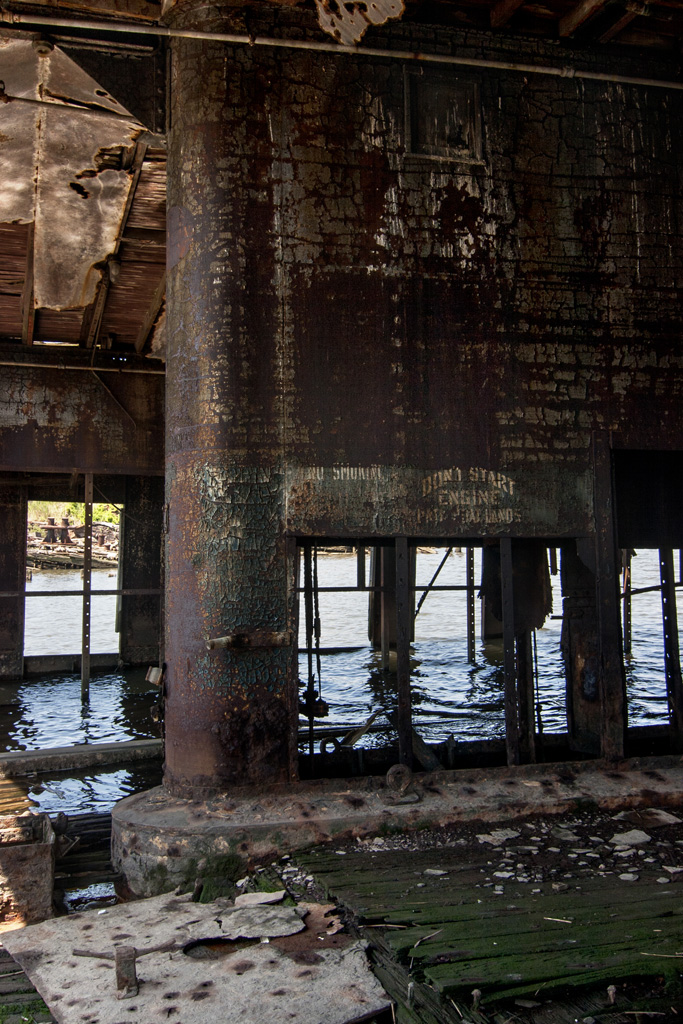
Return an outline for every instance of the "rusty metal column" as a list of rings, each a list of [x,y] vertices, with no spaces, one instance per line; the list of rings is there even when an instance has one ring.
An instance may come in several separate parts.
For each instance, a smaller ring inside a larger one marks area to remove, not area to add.
[[[500,568],[503,618],[503,657],[504,679],[504,699],[506,734],[507,765],[518,765],[521,759],[518,697],[517,692],[517,665],[515,635],[514,582],[513,576],[512,541],[508,536],[500,539]]]
[[[84,560],[83,575],[82,628],[81,671],[81,696],[84,701],[88,700],[91,670],[91,630],[92,546],[93,502],[93,473],[85,473],[84,498],[84,543],[83,556]]]
[[[673,748],[680,752],[683,747],[683,686],[678,635],[678,627],[673,550],[669,548],[662,548],[659,552],[665,667],[665,671],[673,737]]]
[[[119,558],[120,563],[119,586],[123,589],[153,589],[160,587],[163,498],[163,479],[156,477],[127,477],[124,508],[120,529]],[[159,659],[160,635],[160,597],[151,596],[122,596],[119,620],[120,641],[119,646],[121,661],[131,665],[155,664]]]
[[[166,636],[165,787],[176,796],[202,797],[240,785],[267,786],[296,777],[297,687],[291,669],[294,564],[288,558],[284,535],[283,400],[286,375],[273,165],[280,152],[271,127],[279,122],[275,69],[269,51],[240,49],[215,41],[178,38],[171,45],[171,108],[168,140],[167,289],[168,343],[166,382],[166,498],[168,505],[166,573]],[[167,21],[176,28],[234,31],[229,8],[176,1],[168,5]]]
[[[413,761],[411,687],[410,672],[410,646],[412,619],[411,570],[408,540],[404,537],[397,537],[395,542],[396,618],[397,686],[398,705],[397,724],[400,762],[411,767]]]
[[[474,571],[474,549],[468,546],[466,550],[467,622],[467,659],[469,664],[475,664],[476,660],[476,632],[475,609],[475,599],[476,595]]]
[[[598,617],[599,685],[601,705],[601,754],[605,759],[616,760],[624,757],[627,711],[619,594],[619,564],[616,535],[609,436],[604,432],[595,431],[592,440],[594,482],[595,552],[596,566],[596,593]]]
[[[2,524],[2,532],[0,536],[0,590],[12,593],[16,596],[0,598],[0,678],[21,678],[23,673],[24,627],[25,604],[27,505],[25,489],[18,486],[8,485],[0,487],[0,516]]]

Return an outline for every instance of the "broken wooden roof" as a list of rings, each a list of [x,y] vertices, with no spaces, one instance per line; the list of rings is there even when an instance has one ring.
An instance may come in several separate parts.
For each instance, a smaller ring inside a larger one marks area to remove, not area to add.
[[[4,145],[0,152],[0,342],[11,345],[48,344],[160,356],[163,352],[165,238],[164,39],[158,36],[130,34],[137,25],[152,29],[161,24],[162,3],[151,0],[11,0],[4,7],[0,32],[0,128]],[[679,54],[683,35],[682,0],[544,0],[374,0],[369,4],[353,0],[351,11],[374,9],[363,21],[381,23],[384,17],[513,35],[557,40],[595,52],[634,52],[634,47]],[[320,39],[327,39],[345,13],[337,0],[229,0],[229,6],[247,11],[265,3],[320,17]],[[82,26],[83,19],[121,23],[128,35],[112,36]],[[66,23],[49,25],[49,20],[66,19]]]

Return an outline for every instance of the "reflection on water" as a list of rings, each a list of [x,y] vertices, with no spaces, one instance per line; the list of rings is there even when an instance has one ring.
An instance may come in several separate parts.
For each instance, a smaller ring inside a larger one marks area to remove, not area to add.
[[[425,739],[437,742],[452,733],[460,740],[500,737],[504,734],[502,655],[500,642],[485,645],[478,640],[474,666],[467,663],[465,594],[431,592],[418,615],[411,662],[415,721]],[[145,670],[94,674],[89,704],[81,704],[79,677],[59,672],[15,685],[0,685],[0,728],[6,750],[35,749],[62,745],[142,738],[157,734],[148,713],[159,692],[144,681]],[[330,717],[320,724],[357,724],[379,708],[395,708],[395,677],[381,671],[379,655],[367,645],[367,591],[341,594],[320,594],[321,646],[360,646],[361,651],[322,656],[322,692],[330,707]],[[656,724],[668,721],[659,593],[634,596],[632,656],[626,661],[630,724]],[[157,775],[144,766],[96,771],[77,779],[63,775],[31,781],[30,794],[42,810],[106,809],[123,796],[157,783]],[[27,599],[26,653],[74,653],[80,649],[81,598],[37,598]],[[560,653],[561,621],[551,618],[537,634],[538,709],[544,732],[562,731],[566,728],[563,669]],[[115,597],[93,599],[93,652],[115,652],[119,639],[114,630]],[[318,558],[319,586],[356,586],[356,557],[332,554]],[[35,571],[28,589],[80,589],[80,572]],[[659,584],[658,554],[642,551],[632,562],[634,588]],[[440,574],[438,584],[465,584],[465,556],[454,551]],[[442,551],[418,553],[417,584],[428,584],[443,555]],[[93,572],[93,586],[98,589],[114,588],[117,580],[104,569]],[[553,577],[553,614],[562,613],[558,576]],[[362,742],[383,743],[390,732],[368,737]],[[301,657],[300,678],[306,679],[306,657]],[[481,574],[477,552],[476,579]]]
[[[436,742],[453,733],[458,740],[484,739],[504,735],[502,643],[477,641],[474,666],[467,662],[466,621],[466,596],[462,593],[431,592],[417,617],[411,664],[415,724],[426,739]],[[633,643],[626,671],[630,725],[656,724],[669,722],[664,671],[660,594],[652,593],[633,597]],[[357,722],[379,708],[394,709],[396,700],[391,676],[381,671],[379,655],[368,647],[354,654],[325,655],[322,660],[322,689],[331,711],[325,724]],[[565,685],[560,646],[561,620],[553,617],[536,634],[537,680],[537,717],[546,733],[566,730]],[[321,647],[367,644],[367,593],[320,594]],[[356,557],[332,554],[318,558],[319,586],[356,586]],[[659,584],[659,565],[656,551],[643,551],[632,561],[633,588]],[[451,554],[438,579],[439,585],[465,585],[465,552]],[[417,585],[428,585],[443,556],[443,550],[417,553]],[[562,614],[560,575],[552,577],[554,617]],[[300,679],[307,679],[306,657],[300,658]],[[475,579],[480,579],[480,551],[475,552]],[[300,632],[300,646],[305,646],[303,621]],[[477,631],[481,633],[477,607]]]
[[[27,778],[25,782],[34,810],[52,814],[62,811],[68,814],[88,812],[107,812],[120,799],[160,784],[161,772],[159,765],[142,764],[108,770],[104,768],[90,770],[91,774],[58,773]]]
[[[28,679],[19,684],[0,686],[0,728],[7,750],[30,750],[84,743],[98,743],[145,738],[152,735],[149,708],[158,696],[158,691],[145,682],[145,669],[135,669],[124,672],[94,673],[91,682],[89,702],[84,704],[81,699],[80,677],[73,674],[57,673],[36,679]]]
[[[82,597],[36,597],[27,597],[25,604],[25,655],[60,654],[80,653],[81,648],[82,616]],[[118,651],[118,636],[115,632],[116,596],[93,596],[91,606],[91,653],[109,653]],[[26,582],[26,594],[38,591],[49,591],[82,590],[83,584],[80,570],[33,570],[32,579]],[[117,586],[116,573],[110,569],[92,569],[92,590],[115,590]]]

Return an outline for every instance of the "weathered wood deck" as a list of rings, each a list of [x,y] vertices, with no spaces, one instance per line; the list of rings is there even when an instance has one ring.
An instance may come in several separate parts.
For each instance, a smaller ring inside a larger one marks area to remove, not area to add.
[[[341,903],[353,913],[362,933],[369,939],[379,976],[396,1000],[398,1021],[455,1021],[473,1006],[473,989],[481,992],[480,1009],[487,1015],[505,1007],[528,1021],[573,1022],[588,1014],[600,1020],[635,1022],[634,1012],[659,1012],[651,1019],[659,1024],[683,1012],[681,973],[683,962],[683,887],[656,881],[663,868],[655,862],[630,883],[614,873],[583,869],[564,882],[566,864],[548,874],[543,882],[534,877],[534,854],[514,852],[515,862],[504,884],[495,877],[502,852],[475,845],[414,850],[358,851],[347,844],[344,856],[327,846],[296,858]],[[616,985],[616,1002],[610,1003],[608,986]],[[516,881],[515,868],[525,881]]]

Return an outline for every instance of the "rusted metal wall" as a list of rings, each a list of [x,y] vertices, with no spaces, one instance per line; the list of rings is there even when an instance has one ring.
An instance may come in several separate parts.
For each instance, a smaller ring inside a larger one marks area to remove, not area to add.
[[[125,509],[119,551],[120,565],[119,580],[121,589],[152,589],[161,587],[162,525],[164,497],[163,479],[156,477],[128,477],[126,481]],[[139,666],[158,662],[161,625],[160,596],[122,596],[118,621],[120,637],[119,649],[122,662]]]
[[[223,45],[180,40],[174,43],[171,85],[173,109],[169,139],[167,341],[166,498],[169,504],[166,585],[166,784],[177,793],[197,793],[245,782],[267,785],[289,779],[296,769],[296,692],[289,683],[292,648],[262,644],[252,650],[229,648],[207,650],[206,640],[233,633],[286,632],[289,623],[288,568],[284,533],[283,408],[283,361],[280,296],[273,285],[275,237],[268,122],[264,114],[265,83],[259,75],[224,73],[226,51]]]
[[[125,473],[144,475],[163,473],[163,375],[102,372],[98,377],[92,370],[63,371],[23,366],[0,366],[0,471]],[[49,361],[40,354],[41,363]],[[75,361],[71,354],[65,362]]]
[[[677,447],[680,421],[680,174],[675,155],[681,143],[681,94],[638,87],[494,71],[472,72],[449,69],[448,74],[478,84],[482,101],[482,160],[472,165],[406,153],[406,69],[401,61],[226,48],[221,70],[221,128],[233,142],[217,169],[226,209],[222,234],[215,242],[212,268],[229,267],[247,283],[245,310],[259,289],[265,292],[273,320],[269,328],[243,322],[242,331],[260,346],[264,330],[281,336],[281,448],[285,458],[286,528],[299,533],[355,533],[571,535],[591,530],[590,431],[611,430],[616,447]],[[381,36],[399,47],[509,58],[511,42],[399,26]],[[555,63],[578,62],[608,71],[667,74],[660,56],[647,69],[640,63],[560,53],[553,45],[514,45],[517,59]]]
[[[26,560],[27,505],[26,490],[23,486],[0,483],[0,520],[2,527],[0,534],[0,590],[20,592],[21,596],[0,598],[0,677],[23,677],[24,613],[24,600],[23,593],[25,585]]]
[[[198,793],[243,782],[263,784],[287,778],[294,771],[296,678],[287,648],[206,651],[204,639],[229,633],[292,630],[291,570],[285,534],[336,536],[574,537],[595,532],[591,437],[596,430],[621,447],[677,447],[681,437],[680,173],[674,156],[681,144],[681,94],[496,71],[456,74],[477,84],[481,98],[481,158],[472,164],[407,153],[406,70],[400,60],[275,51],[180,40],[173,42],[169,171],[167,486],[169,517],[167,576],[167,785],[177,793]],[[507,42],[399,26],[381,37],[398,47],[508,57]],[[176,7],[175,23],[207,28],[207,8]],[[558,63],[556,47],[529,44],[516,58]],[[253,26],[265,35],[289,24],[284,18]],[[642,64],[625,61],[611,69],[644,73]]]

